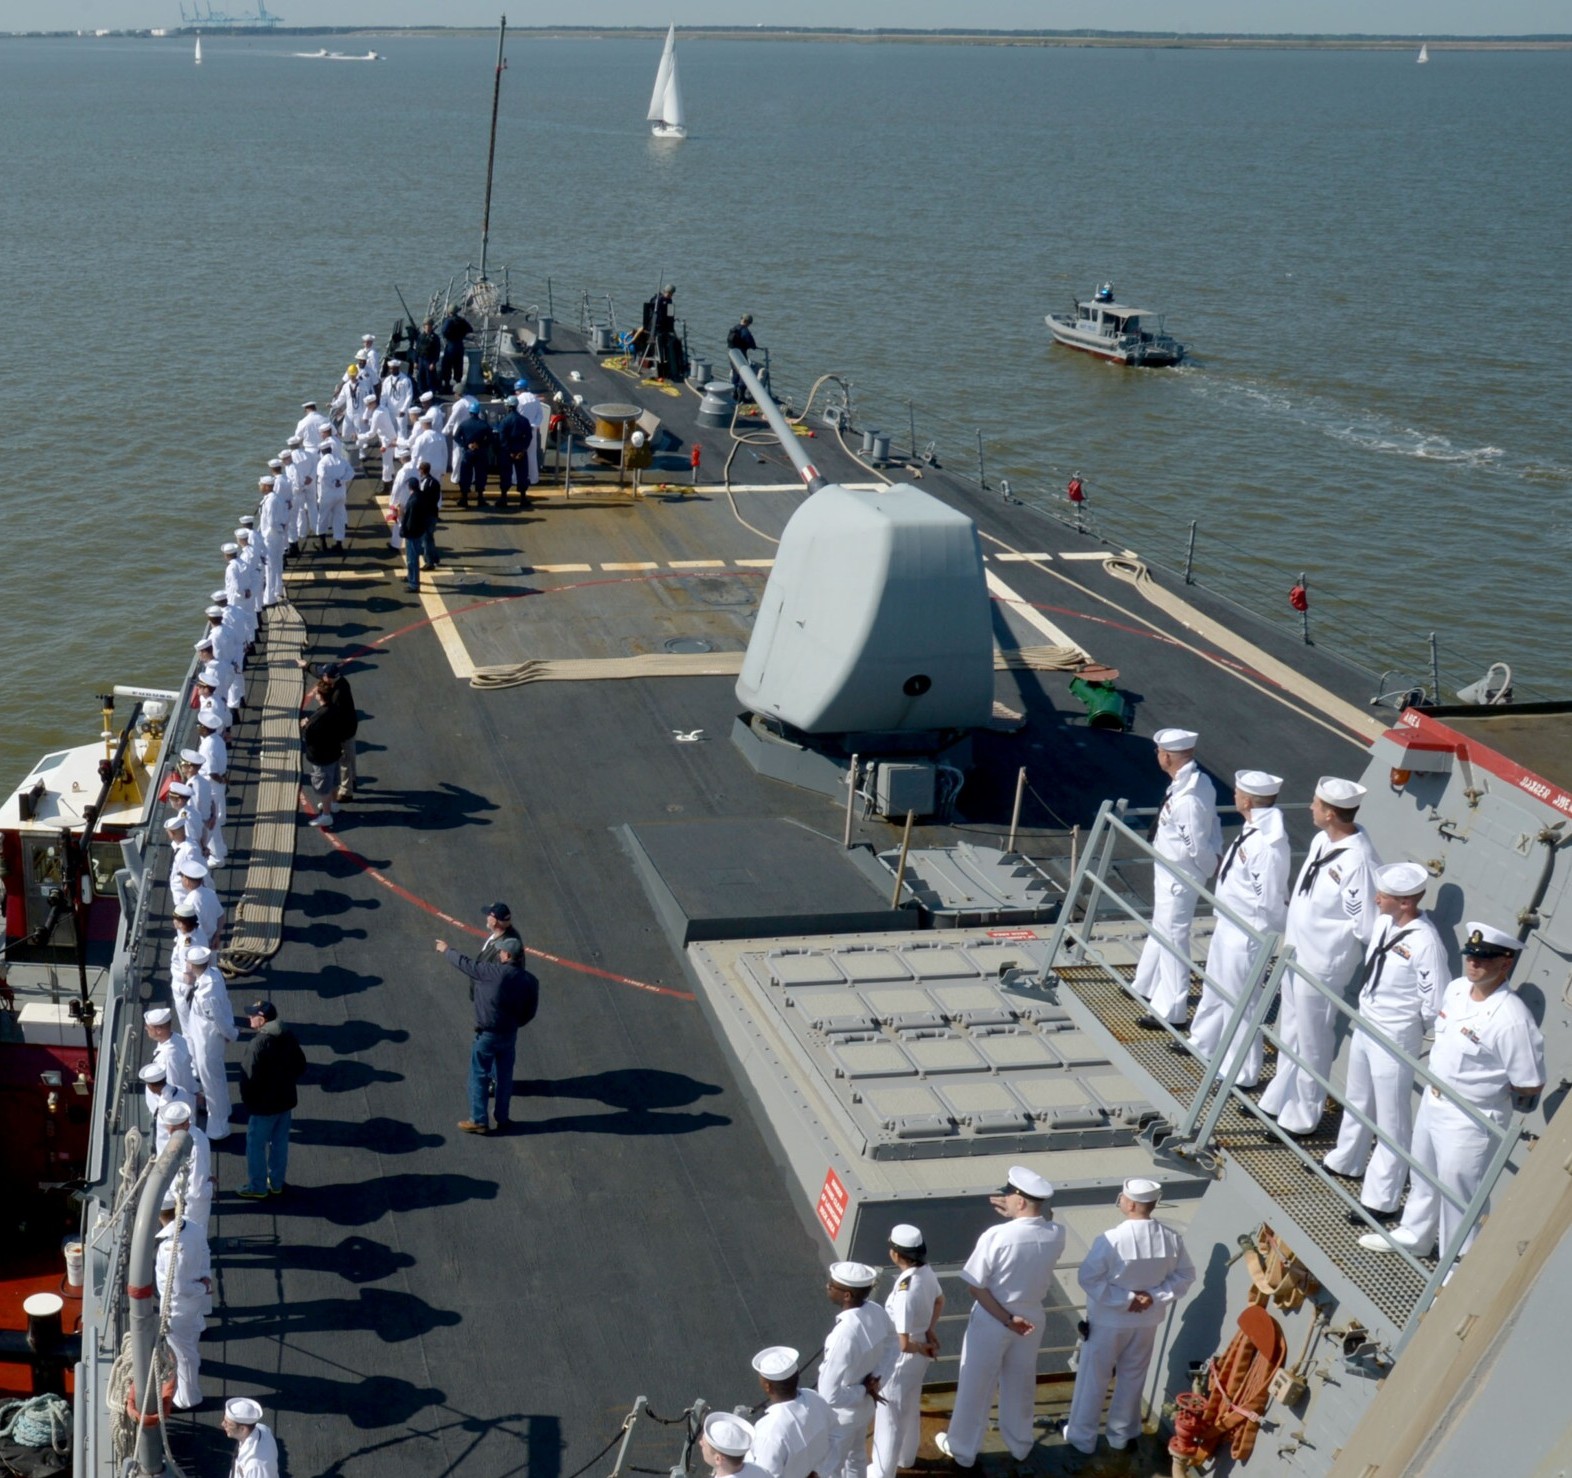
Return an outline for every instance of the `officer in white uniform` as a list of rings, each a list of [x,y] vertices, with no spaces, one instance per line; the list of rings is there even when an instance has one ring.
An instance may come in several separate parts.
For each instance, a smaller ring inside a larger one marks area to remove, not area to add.
[[[893,1226],[889,1236],[889,1255],[897,1270],[894,1288],[884,1303],[901,1350],[889,1379],[884,1383],[875,1415],[870,1478],[895,1478],[898,1469],[913,1466],[920,1438],[921,1397],[924,1375],[938,1351],[937,1326],[945,1303],[938,1277],[926,1261],[926,1248],[921,1230],[910,1223]]]
[[[1133,983],[1134,992],[1150,1003],[1150,1016],[1139,1020],[1142,1026],[1158,1027],[1161,1022],[1179,1025],[1187,1019],[1191,953],[1190,940],[1196,901],[1195,887],[1205,883],[1215,869],[1222,844],[1214,787],[1193,759],[1199,735],[1179,728],[1164,728],[1154,735],[1157,763],[1171,781],[1155,824],[1152,841],[1157,854],[1173,865],[1173,871],[1154,863],[1152,934],[1145,942]],[[1179,953],[1170,953],[1155,936],[1167,939]]]
[[[175,1208],[177,1195],[184,1195],[184,1213],[187,1220],[199,1228],[205,1238],[209,1226],[213,1192],[216,1182],[212,1167],[210,1141],[204,1132],[194,1124],[194,1108],[186,1102],[177,1101],[162,1105],[158,1119],[168,1138],[189,1133],[191,1147],[163,1201],[165,1208]]]
[[[1444,942],[1433,921],[1419,907],[1430,877],[1425,866],[1406,861],[1381,867],[1376,874],[1376,902],[1380,915],[1365,958],[1358,1002],[1360,1017],[1386,1035],[1411,1057],[1419,1056],[1424,1037],[1434,1024],[1442,993],[1450,975]],[[1348,1107],[1359,1110],[1405,1150],[1411,1145],[1413,1071],[1362,1030],[1355,1029],[1350,1045],[1344,1098]],[[1408,1167],[1398,1154],[1345,1111],[1336,1147],[1324,1160],[1325,1168],[1343,1176],[1363,1176],[1360,1201],[1373,1217],[1389,1216],[1397,1211]],[[1351,1210],[1350,1223],[1364,1228],[1365,1218]]]
[[[192,1095],[168,1082],[166,1066],[156,1058],[139,1069],[138,1077],[144,1088],[144,1099],[154,1137],[154,1155],[161,1153],[169,1138],[169,1129],[160,1116],[163,1109],[170,1104],[180,1101],[195,1109]]]
[[[203,1398],[200,1383],[200,1336],[205,1326],[204,1313],[213,1291],[210,1254],[205,1234],[192,1221],[175,1222],[172,1210],[164,1210],[155,1265],[155,1282],[162,1309],[167,1285],[169,1290],[167,1341],[175,1360],[177,1384],[173,1405],[186,1411],[199,1405]]]
[[[144,1012],[144,1027],[146,1035],[154,1044],[153,1061],[162,1065],[165,1069],[166,1081],[187,1092],[193,1102],[199,1087],[188,1042],[175,1028],[174,1013],[170,1006],[149,1007]]]
[[[318,501],[316,531],[320,538],[322,549],[327,549],[327,532],[332,531],[336,547],[342,551],[347,527],[347,500],[349,483],[357,476],[354,469],[341,450],[327,450],[319,461],[317,470],[318,486]]]
[[[1244,826],[1223,856],[1214,890],[1217,898],[1260,934],[1281,934],[1285,926],[1290,865],[1290,845],[1277,799],[1283,779],[1263,771],[1241,770],[1234,777],[1234,805],[1244,816]],[[1192,1023],[1187,1045],[1197,1057],[1209,1061],[1221,1046],[1238,1000],[1259,961],[1260,944],[1219,910],[1205,963],[1206,982]],[[1264,1062],[1260,1034],[1240,1031],[1241,1044],[1232,1047],[1219,1063],[1219,1073],[1230,1073],[1242,1053],[1244,1060],[1236,1082],[1246,1089],[1257,1085]],[[1253,997],[1244,1014],[1248,1017],[1257,1000]]]
[[[263,1409],[257,1401],[246,1397],[233,1397],[226,1402],[222,1428],[226,1435],[239,1444],[229,1478],[279,1478],[277,1443],[269,1427],[262,1421]]]
[[[1169,1316],[1173,1305],[1193,1285],[1197,1272],[1178,1232],[1152,1218],[1162,1192],[1159,1183],[1148,1179],[1127,1180],[1117,1203],[1126,1219],[1094,1240],[1077,1276],[1086,1295],[1089,1335],[1081,1355],[1065,1437],[1068,1444],[1086,1455],[1095,1452],[1104,1399],[1111,1378],[1115,1387],[1108,1411],[1107,1437],[1110,1448],[1122,1451],[1141,1431],[1143,1390],[1158,1330]]]
[[[964,1338],[949,1431],[936,1434],[936,1446],[963,1468],[974,1465],[986,1431],[989,1410],[998,1391],[998,1428],[1015,1460],[1024,1463],[1035,1441],[1033,1417],[1037,1356],[1044,1333],[1044,1306],[1066,1239],[1065,1229],[1043,1212],[1054,1191],[1051,1182],[1027,1167],[1014,1166],[1004,1191],[989,1202],[1005,1221],[983,1232],[961,1272],[975,1299]]]
[[[225,979],[213,960],[211,947],[194,945],[186,950],[189,993],[188,1002],[188,1037],[206,1108],[207,1135],[214,1143],[223,1140],[230,1131],[231,1100],[226,1072],[225,1051],[228,1044],[239,1037]]]
[[[1462,951],[1465,975],[1452,981],[1444,991],[1428,1062],[1429,1072],[1496,1125],[1508,1125],[1514,1108],[1527,1109],[1543,1088],[1546,1078],[1543,1037],[1529,1010],[1507,983],[1523,945],[1516,937],[1490,925],[1471,921]],[[1387,1251],[1396,1243],[1422,1256],[1439,1244],[1443,1250],[1459,1230],[1461,1211],[1438,1194],[1432,1180],[1466,1204],[1477,1191],[1494,1147],[1489,1133],[1431,1086],[1422,1092],[1410,1152],[1429,1178],[1413,1174],[1401,1224],[1387,1232],[1369,1232],[1358,1240],[1369,1250]],[[1458,1255],[1467,1251],[1478,1229],[1470,1227]]]
[[[518,411],[530,424],[533,433],[527,455],[528,479],[529,486],[535,486],[540,480],[540,459],[550,418],[550,408],[528,386],[528,381],[521,380],[516,382],[515,389],[518,393]]]
[[[726,1412],[712,1411],[705,1418],[700,1440],[700,1450],[705,1461],[710,1464],[713,1478],[766,1478],[764,1470],[745,1460],[754,1438],[754,1425],[742,1418]]]
[[[754,1425],[754,1437],[746,1460],[775,1478],[807,1478],[810,1473],[822,1474],[831,1448],[835,1414],[816,1390],[798,1388],[799,1351],[791,1347],[773,1346],[760,1351],[751,1362],[769,1403]]]
[[[1318,831],[1290,896],[1285,942],[1296,950],[1296,965],[1324,983],[1336,995],[1347,996],[1375,927],[1374,872],[1381,862],[1366,832],[1354,821],[1366,788],[1345,779],[1322,776],[1317,785],[1310,813]],[[1277,1028],[1280,1039],[1324,1079],[1328,1079],[1335,1051],[1335,1007],[1292,970],[1284,976]],[[1280,1051],[1275,1075],[1259,1102],[1263,1112],[1277,1118],[1280,1128],[1295,1135],[1312,1134],[1323,1115],[1327,1089]]]
[[[840,1261],[830,1265],[827,1291],[831,1302],[840,1309],[823,1346],[817,1389],[834,1411],[835,1423],[831,1431],[831,1450],[819,1472],[821,1478],[865,1478],[867,1471],[867,1440],[875,1409],[875,1398],[893,1370],[899,1349],[892,1320],[882,1306],[869,1300],[878,1278],[877,1269],[859,1262]]]

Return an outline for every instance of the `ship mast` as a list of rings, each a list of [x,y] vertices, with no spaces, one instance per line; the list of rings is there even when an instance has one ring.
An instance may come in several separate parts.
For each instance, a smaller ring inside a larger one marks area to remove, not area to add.
[[[479,276],[481,281],[486,280],[486,270],[497,128],[502,74],[505,68],[504,49],[506,18],[504,14],[500,17],[498,49],[494,81],[493,105],[491,119],[480,259]]]

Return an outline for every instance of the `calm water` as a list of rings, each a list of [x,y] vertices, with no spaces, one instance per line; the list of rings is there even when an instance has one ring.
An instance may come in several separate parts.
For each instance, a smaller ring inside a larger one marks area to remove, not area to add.
[[[491,262],[512,266],[515,302],[542,301],[549,276],[559,318],[575,320],[578,292],[610,293],[625,316],[666,277],[701,349],[747,309],[790,386],[835,369],[855,380],[862,420],[908,436],[908,409],[948,465],[975,463],[974,428],[984,428],[989,475],[1028,499],[1055,498],[1078,467],[1102,516],[1155,558],[1175,559],[1195,518],[1200,573],[1287,620],[1286,587],[1308,571],[1318,632],[1374,665],[1423,670],[1424,632],[1439,630],[1456,681],[1505,656],[1525,690],[1572,691],[1565,617],[1571,493],[1567,150],[1572,141],[1572,54],[1444,54],[1424,69],[1405,56],[690,42],[680,52],[693,137],[678,148],[651,142],[641,122],[659,43],[511,39]],[[0,42],[0,280],[10,321],[3,379],[5,729],[0,734],[0,782],[10,783],[40,750],[95,731],[94,692],[113,681],[172,682],[180,676],[228,534],[306,394],[323,394],[365,330],[384,336],[400,310],[395,284],[416,307],[477,252],[493,40],[377,40],[381,66],[296,61],[285,44],[208,37],[201,69],[184,41]],[[1129,373],[1048,346],[1041,315],[1104,278],[1167,315],[1196,358],[1178,373]]]

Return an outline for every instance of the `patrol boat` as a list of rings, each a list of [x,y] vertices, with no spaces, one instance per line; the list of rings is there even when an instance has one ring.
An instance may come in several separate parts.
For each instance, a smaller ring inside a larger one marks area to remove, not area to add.
[[[1044,318],[1055,342],[1131,367],[1168,367],[1181,363],[1186,348],[1165,331],[1163,316],[1115,301],[1112,284],[1103,284],[1089,301],[1076,300],[1070,314],[1047,314]]]

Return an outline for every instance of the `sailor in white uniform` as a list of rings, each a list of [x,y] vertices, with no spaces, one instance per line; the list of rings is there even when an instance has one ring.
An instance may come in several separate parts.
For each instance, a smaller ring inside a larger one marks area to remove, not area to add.
[[[1234,806],[1244,817],[1244,827],[1224,853],[1214,890],[1217,898],[1260,934],[1281,934],[1285,926],[1291,853],[1282,815],[1276,803],[1283,779],[1263,771],[1241,770],[1234,778]],[[1259,961],[1259,943],[1219,910],[1205,963],[1206,982],[1191,1027],[1187,1045],[1198,1058],[1209,1061],[1221,1046],[1239,998]],[[1263,1048],[1259,1034],[1240,1030],[1239,1041],[1219,1061],[1218,1072],[1226,1076],[1243,1055],[1237,1083],[1246,1089],[1257,1085],[1263,1066]],[[1247,1019],[1258,998],[1254,995],[1244,1014]]]
[[[889,1379],[883,1385],[875,1415],[870,1478],[895,1478],[898,1469],[913,1466],[920,1438],[921,1397],[924,1375],[938,1351],[937,1327],[945,1303],[938,1277],[926,1261],[926,1248],[921,1230],[912,1224],[898,1224],[889,1233],[889,1255],[897,1270],[894,1287],[884,1305],[894,1328],[900,1351]]]
[[[194,825],[194,820],[182,809],[163,823],[173,851],[169,879],[169,887],[173,892],[178,885],[176,880],[182,866],[185,862],[204,863],[200,848],[190,839],[187,829],[188,820]]]
[[[384,397],[386,406],[397,423],[402,421],[414,400],[414,383],[406,371],[401,360],[389,359],[388,366],[396,371],[385,381]]]
[[[899,1350],[892,1319],[882,1306],[870,1300],[879,1275],[876,1268],[858,1262],[840,1261],[830,1265],[827,1291],[831,1302],[841,1309],[824,1343],[817,1384],[818,1391],[834,1411],[835,1423],[831,1430],[831,1449],[819,1473],[821,1478],[864,1478],[868,1470],[867,1441],[875,1410],[875,1398],[893,1370]]]
[[[191,1147],[163,1201],[165,1208],[175,1208],[177,1196],[184,1196],[184,1216],[206,1235],[209,1227],[213,1192],[217,1181],[213,1172],[210,1142],[206,1134],[194,1124],[194,1108],[183,1100],[164,1104],[159,1112],[159,1122],[169,1138],[188,1133]]]
[[[1087,1318],[1090,1331],[1080,1358],[1065,1437],[1068,1444],[1086,1455],[1095,1452],[1104,1400],[1111,1378],[1115,1384],[1106,1422],[1109,1448],[1122,1451],[1141,1431],[1143,1390],[1158,1330],[1168,1318],[1174,1304],[1194,1283],[1197,1272],[1178,1232],[1152,1218],[1162,1190],[1158,1182],[1148,1179],[1126,1180],[1117,1204],[1126,1219],[1094,1240],[1077,1276],[1087,1298]]]
[[[1366,788],[1345,779],[1322,776],[1317,785],[1310,813],[1318,830],[1291,894],[1284,942],[1296,950],[1296,965],[1324,983],[1334,994],[1347,996],[1375,927],[1374,872],[1381,862],[1366,832],[1354,820]],[[1284,975],[1277,1027],[1281,1041],[1326,1080],[1329,1076],[1335,1049],[1335,1007],[1291,969]],[[1297,1136],[1313,1133],[1324,1112],[1327,1090],[1314,1076],[1280,1052],[1275,1076],[1259,1100],[1263,1112],[1277,1118],[1280,1128]]]
[[[205,703],[198,709],[197,722],[201,737],[196,747],[202,758],[202,774],[213,784],[214,802],[214,820],[210,831],[227,825],[227,804],[226,793],[229,763],[228,748],[224,733],[229,726],[216,703]]]
[[[188,1042],[175,1028],[174,1013],[170,1006],[148,1007],[144,1012],[144,1026],[147,1037],[155,1044],[153,1060],[165,1068],[166,1081],[187,1092],[193,1103],[199,1087]]]
[[[1424,1037],[1435,1022],[1441,995],[1450,976],[1445,945],[1434,923],[1420,907],[1430,876],[1425,866],[1406,861],[1381,867],[1376,873],[1376,904],[1380,915],[1365,958],[1358,1000],[1359,1017],[1386,1035],[1411,1057],[1419,1056]],[[1404,1150],[1410,1148],[1414,1072],[1364,1031],[1356,1028],[1350,1043],[1345,1091],[1345,1105],[1362,1113]],[[1392,1148],[1376,1141],[1375,1134],[1345,1110],[1336,1146],[1323,1161],[1327,1170],[1349,1177],[1363,1175],[1361,1202],[1374,1217],[1389,1216],[1397,1211],[1408,1166]],[[1350,1223],[1364,1228],[1366,1219],[1351,1210]]]
[[[774,1478],[808,1478],[808,1474],[821,1474],[830,1452],[835,1416],[827,1402],[813,1389],[799,1389],[799,1352],[792,1347],[772,1346],[760,1351],[751,1362],[769,1403],[755,1423],[752,1443],[746,1460]]]
[[[217,1143],[229,1135],[231,1103],[225,1057],[226,1046],[239,1037],[225,979],[213,960],[213,951],[205,945],[187,948],[189,1041],[206,1109],[206,1126],[209,1139]]]
[[[1037,1357],[1044,1333],[1044,1307],[1067,1232],[1043,1209],[1054,1193],[1051,1182],[1028,1167],[1013,1166],[1003,1192],[989,1201],[1005,1222],[985,1230],[961,1272],[975,1299],[964,1337],[950,1427],[936,1435],[936,1446],[963,1468],[974,1466],[986,1430],[988,1415],[997,1390],[999,1431],[1015,1460],[1024,1463],[1035,1441],[1033,1414]]]
[[[317,496],[316,467],[319,457],[318,442],[315,436],[309,443],[298,433],[290,439],[293,456],[291,468],[296,486],[295,510],[291,541],[303,550],[306,541],[313,533],[316,520]]]
[[[447,471],[449,463],[449,443],[436,424],[436,411],[427,410],[418,418],[416,431],[412,436],[410,444],[412,464],[418,468],[423,461],[430,464],[432,476],[442,481]]]
[[[390,409],[382,403],[380,397],[374,394],[367,397],[367,411],[364,427],[359,439],[363,454],[373,446],[379,451],[381,462],[381,479],[384,494],[388,491],[396,468],[395,453],[398,437],[396,421]]]
[[[1150,1016],[1141,1018],[1140,1025],[1156,1027],[1163,1022],[1177,1025],[1187,1020],[1191,954],[1190,939],[1196,901],[1195,887],[1205,883],[1215,869],[1222,843],[1214,786],[1193,760],[1199,735],[1181,728],[1164,728],[1154,735],[1157,763],[1171,781],[1155,824],[1152,841],[1157,854],[1172,864],[1172,870],[1154,863],[1152,934],[1146,939],[1133,982],[1134,992],[1150,1003]],[[1178,955],[1163,947],[1160,938],[1170,941]]]
[[[319,488],[316,533],[320,536],[322,549],[326,550],[328,533],[331,528],[336,547],[342,550],[347,529],[347,501],[349,485],[356,475],[355,470],[341,450],[325,452],[318,462],[317,475]]]
[[[226,1435],[239,1444],[229,1478],[279,1478],[279,1455],[276,1441],[269,1427],[262,1421],[263,1411],[259,1402],[247,1397],[233,1397],[226,1401],[222,1429]]]
[[[363,376],[369,377],[369,383],[373,386],[379,385],[382,377],[380,354],[376,346],[375,335],[367,333],[361,336],[362,349],[357,356],[358,361],[363,354]]]
[[[188,825],[187,840],[202,848],[210,871],[223,862],[227,856],[221,828],[218,824],[217,787],[202,771],[204,760],[199,750],[183,748],[175,760],[181,779],[170,786],[171,795],[177,794],[175,784],[184,785],[187,798],[185,809],[196,821],[195,831]]]
[[[319,412],[315,401],[302,402],[302,416],[297,424],[294,434],[300,437],[302,448],[315,449],[320,441],[320,432],[323,427],[331,428],[331,421]]]
[[[765,1470],[745,1460],[754,1438],[754,1424],[728,1412],[712,1411],[705,1417],[700,1439],[700,1451],[705,1461],[710,1464],[713,1478],[766,1478]]]
[[[418,471],[410,465],[410,452],[407,445],[397,447],[395,454],[395,473],[389,493],[389,542],[394,549],[402,550],[405,543],[400,524],[403,511],[419,479]]]
[[[177,1384],[173,1405],[186,1411],[200,1405],[203,1397],[200,1385],[201,1359],[199,1341],[205,1325],[204,1314],[212,1293],[211,1258],[205,1233],[192,1221],[175,1222],[173,1210],[163,1210],[164,1225],[158,1235],[159,1244],[155,1265],[155,1283],[162,1308],[167,1286],[169,1317],[166,1339],[175,1360]]]
[[[256,516],[248,513],[240,518],[233,536],[240,550],[236,561],[244,567],[245,577],[240,606],[247,631],[247,653],[254,646],[265,578],[263,552],[260,539],[256,532]]]
[[[216,893],[208,884],[209,870],[204,864],[188,862],[182,865],[177,879],[176,898],[177,904],[189,898],[197,911],[199,924],[210,944],[219,938],[225,913]]]
[[[265,562],[262,604],[265,609],[283,601],[283,562],[288,539],[288,528],[292,508],[275,476],[268,476],[259,481],[261,496],[258,517],[259,535]]]
[[[194,1110],[194,1097],[188,1091],[169,1082],[165,1065],[156,1059],[140,1067],[138,1075],[144,1091],[144,1099],[154,1137],[154,1155],[161,1153],[169,1140],[169,1128],[160,1117],[162,1110],[170,1104],[178,1102],[188,1105]]]
[[[1544,1087],[1546,1076],[1543,1037],[1530,1011],[1507,983],[1523,945],[1515,936],[1486,923],[1470,921],[1463,949],[1464,975],[1448,984],[1443,996],[1427,1066],[1431,1073],[1492,1123],[1506,1127],[1515,1108],[1526,1111]],[[1462,1211],[1436,1192],[1437,1183],[1466,1205],[1478,1190],[1495,1146],[1488,1131],[1431,1086],[1422,1091],[1410,1152],[1427,1175],[1413,1174],[1401,1224],[1387,1232],[1371,1232],[1359,1238],[1361,1246],[1378,1251],[1390,1250],[1394,1242],[1423,1257],[1438,1245],[1444,1250],[1459,1231]],[[1469,1228],[1458,1255],[1472,1245],[1478,1226]]]

